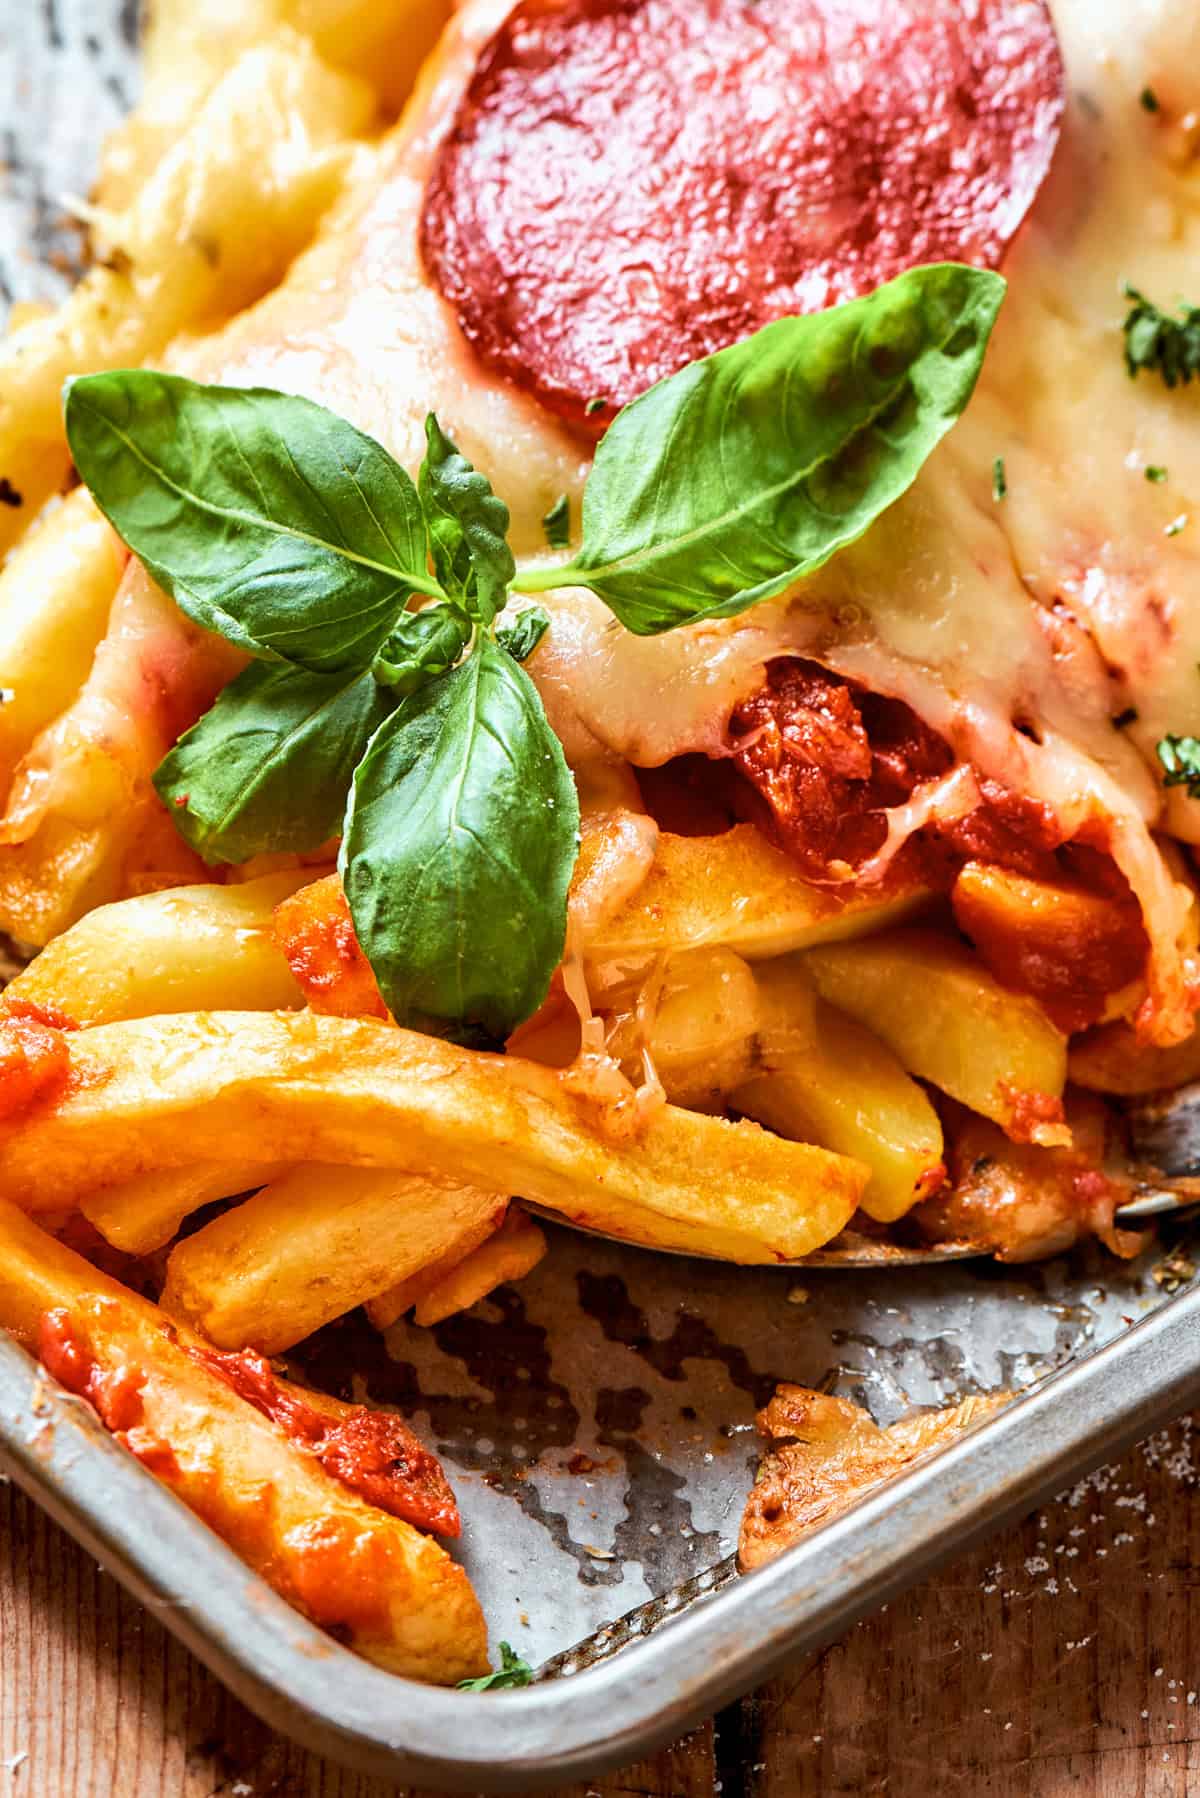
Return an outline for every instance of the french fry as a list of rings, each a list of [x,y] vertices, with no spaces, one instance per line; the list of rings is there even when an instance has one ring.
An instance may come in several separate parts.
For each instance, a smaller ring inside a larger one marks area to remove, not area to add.
[[[1070,1144],[1070,1133],[1062,1119],[1061,1101],[1066,1075],[1066,1039],[1034,1000],[1000,985],[971,951],[945,936],[916,928],[893,931],[858,942],[826,946],[810,952],[805,961],[821,996],[881,1037],[906,1069],[1003,1127],[1011,1137],[1048,1146]]]
[[[0,683],[6,695],[0,706],[0,800],[6,795],[16,766],[37,735],[72,702],[86,678],[124,568],[128,554],[83,487],[78,488],[36,524],[0,572]]]
[[[1131,1024],[1116,1022],[1091,1030],[1071,1041],[1068,1059],[1069,1078],[1078,1085],[1099,1093],[1131,1097],[1171,1090],[1200,1078],[1200,1030],[1176,1045],[1165,1047],[1140,1042]]]
[[[189,1167],[164,1169],[86,1194],[80,1201],[80,1211],[110,1244],[126,1253],[139,1256],[149,1254],[169,1243],[187,1216],[204,1205],[252,1191],[286,1171],[286,1165],[251,1161],[233,1162],[201,1162]]]
[[[650,1012],[643,1026],[637,1008],[620,1016],[607,1037],[609,1052],[620,1061],[636,1065],[643,1043],[670,1102],[696,1110],[722,1110],[724,1096],[748,1077],[753,1065],[755,1037],[759,1022],[759,991],[749,965],[729,949],[695,949],[666,958],[660,974],[651,973],[640,994]]]
[[[217,1144],[228,1158],[402,1166],[508,1193],[513,1189],[578,1221],[650,1245],[692,1250],[746,1263],[802,1256],[837,1234],[856,1206],[868,1173],[862,1165],[811,1146],[785,1142],[755,1127],[664,1106],[635,1140],[609,1140],[590,1106],[568,1094],[554,1071],[515,1058],[486,1055],[370,1020],[323,1017],[308,1013],[199,1013],[179,1017],[133,1020],[68,1035],[71,1075],[59,1096],[0,1127],[0,1191],[30,1210],[51,1211],[80,1201],[89,1190],[195,1160],[196,1144]]]
[[[872,1172],[861,1199],[862,1210],[882,1222],[894,1221],[935,1189],[944,1176],[942,1128],[928,1097],[878,1036],[814,996],[808,974],[798,959],[763,965],[758,972],[763,1016],[759,1037],[760,1073],[733,1094],[734,1107],[789,1138],[810,1141],[863,1162]]]
[[[152,1015],[203,1010],[267,1010],[299,1007],[304,1000],[273,937],[272,916],[276,906],[307,879],[307,871],[299,870],[229,887],[213,884],[179,887],[97,907],[52,941],[0,996],[0,1011],[13,998],[55,1008],[83,1027]]]
[[[484,1232],[473,1220],[463,1225],[451,1246],[437,1258],[375,1296],[364,1302],[364,1309],[371,1322],[381,1331],[387,1329],[450,1275],[500,1228],[511,1210],[511,1206]]]
[[[968,862],[955,880],[952,896],[955,919],[990,969],[1008,982],[1037,996],[1066,1031],[1101,1020],[1111,995],[1123,993],[1127,1010],[1134,1010],[1145,995],[1145,973],[1148,944],[1137,903],[1131,896],[1121,901],[1067,881],[1042,881],[989,863]]]
[[[142,94],[135,112],[111,135],[104,147],[97,201],[102,209],[121,212],[131,204],[171,144],[240,55],[278,38],[282,26],[308,38],[324,61],[367,80],[390,110],[403,100],[450,13],[449,0],[211,0],[199,7],[191,0],[155,0],[142,39]]]
[[[341,185],[353,141],[372,122],[375,98],[362,82],[334,71],[319,59],[310,42],[281,29],[270,46],[251,48],[233,65],[167,149],[123,216],[110,227],[107,263],[94,266],[55,314],[29,323],[0,343],[0,467],[22,501],[0,517],[0,550],[12,543],[67,473],[70,462],[61,421],[61,388],[68,376],[142,363],[159,355],[176,334],[239,310],[274,284],[309,238]]]
[[[42,945],[94,906],[125,896],[134,867],[144,877],[144,847],[151,819],[167,817],[151,785],[153,770],[180,733],[204,711],[244,659],[233,647],[187,620],[137,563],[130,561],[115,597],[107,628],[83,688],[69,708],[37,738],[19,766],[0,825],[0,928],[24,943]],[[156,852],[169,858],[157,885],[179,884],[204,877],[203,865],[173,829],[160,835]]]
[[[157,1308],[108,1279],[5,1202],[0,1202],[0,1324],[36,1350],[43,1315],[64,1309],[87,1354],[131,1399],[130,1424],[119,1432],[126,1445],[284,1597],[319,1623],[338,1630],[357,1652],[392,1672],[448,1684],[486,1668],[486,1626],[466,1575],[435,1542],[399,1518],[367,1502],[330,1474],[186,1349],[203,1345],[171,1325]],[[316,1408],[344,1416],[336,1401],[321,1400]]]
[[[176,1246],[169,1257],[162,1303],[168,1313],[191,1320],[207,1339],[224,1348],[254,1347],[268,1354],[278,1353],[438,1258],[458,1242],[480,1243],[503,1217],[509,1200],[493,1192],[389,1169],[305,1165],[292,1169]]]
[[[273,924],[275,940],[308,1004],[316,1011],[339,1016],[389,1017],[371,966],[359,945],[339,875],[335,872],[304,886],[278,905]]]
[[[548,1246],[544,1233],[529,1215],[518,1206],[512,1206],[497,1229],[462,1259],[445,1258],[395,1287],[367,1306],[368,1315],[383,1329],[411,1308],[417,1325],[430,1328],[453,1314],[470,1308],[502,1284],[515,1282],[533,1269],[546,1254]]]
[[[915,885],[898,888],[887,885],[841,897],[803,881],[792,859],[774,848],[754,825],[742,824],[717,837],[683,837],[661,832],[653,865],[626,906],[583,943],[590,988],[595,995],[647,968],[656,955],[694,948],[724,946],[753,962],[822,943],[857,937],[879,930],[914,911],[929,898],[926,890]]]

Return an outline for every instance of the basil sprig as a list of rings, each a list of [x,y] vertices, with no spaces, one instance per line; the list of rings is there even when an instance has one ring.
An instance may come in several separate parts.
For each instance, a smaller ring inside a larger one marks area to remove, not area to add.
[[[416,484],[379,444],[313,402],[266,390],[211,387],[154,371],[119,371],[77,379],[66,387],[66,429],[77,469],[119,534],[188,615],[255,658],[162,762],[155,781],[182,833],[209,862],[242,861],[261,851],[308,851],[341,831],[341,873],[357,934],[393,1016],[405,1023],[441,1020],[504,1035],[540,1005],[564,949],[567,893],[579,835],[575,787],[534,686],[522,668],[551,622],[540,605],[498,619],[511,591],[589,585],[627,627],[644,635],[739,611],[781,591],[859,536],[904,490],[970,398],[1005,285],[989,272],[946,263],[912,270],[867,297],[810,317],[785,319],[663,381],[617,415],[600,446],[584,493],[582,547],[570,565],[514,572],[506,506],[430,415]]]
[[[653,634],[713,617],[730,616],[782,592],[857,538],[910,486],[929,454],[962,412],[974,388],[1006,284],[994,273],[959,264],[937,264],[910,269],[867,296],[819,313],[783,319],[657,383],[619,413],[600,442],[584,493],[582,547],[570,564],[521,571],[516,584],[526,592],[578,584],[593,589],[632,633]]]

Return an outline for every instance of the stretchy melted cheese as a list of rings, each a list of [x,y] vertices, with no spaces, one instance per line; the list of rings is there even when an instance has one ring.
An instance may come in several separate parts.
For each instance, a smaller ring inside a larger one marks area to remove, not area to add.
[[[1144,0],[1109,9],[1091,0],[1055,0],[1070,93],[1062,141],[1052,173],[1004,267],[1011,287],[974,401],[907,496],[858,544],[785,598],[732,620],[642,640],[624,633],[597,599],[575,591],[551,596],[553,627],[530,667],[575,766],[612,756],[651,766],[687,750],[722,751],[730,709],[756,689],[771,656],[798,652],[909,704],[982,774],[1047,802],[1067,827],[1102,834],[1141,903],[1152,938],[1153,1033],[1163,1041],[1184,1031],[1186,966],[1177,947],[1191,898],[1171,877],[1150,833],[1156,827],[1200,843],[1200,805],[1175,792],[1165,806],[1153,752],[1161,735],[1197,727],[1200,698],[1200,391],[1165,388],[1153,373],[1129,380],[1122,361],[1123,280],[1129,279],[1165,306],[1200,295],[1200,137],[1185,116],[1200,106],[1200,13],[1192,0]],[[576,499],[587,466],[580,446],[545,410],[477,364],[420,264],[416,230],[425,178],[480,49],[505,11],[504,0],[470,0],[452,26],[398,133],[363,168],[353,199],[275,293],[214,338],[178,348],[175,363],[202,378],[274,385],[311,394],[381,438],[412,469],[420,458],[422,417],[431,406],[512,507],[517,550],[536,550],[540,515],[560,491]],[[940,804],[963,806],[963,782],[915,801],[893,825],[889,847]],[[995,459],[1005,462],[1007,499],[992,498]],[[1158,114],[1138,103],[1146,85],[1160,98]],[[1147,463],[1168,468],[1164,483],[1146,481]],[[1133,707],[1138,721],[1119,730],[1112,719]]]

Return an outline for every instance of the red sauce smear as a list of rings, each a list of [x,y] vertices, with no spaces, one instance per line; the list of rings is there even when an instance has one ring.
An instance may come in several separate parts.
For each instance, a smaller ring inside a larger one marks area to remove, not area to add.
[[[847,881],[886,841],[884,809],[905,803],[919,784],[948,774],[956,759],[949,745],[902,702],[872,693],[810,661],[783,657],[768,665],[763,687],[735,710],[729,723],[733,765],[757,797],[746,810],[795,858],[806,877],[816,882]],[[963,818],[931,822],[899,852],[904,868],[933,887],[947,891],[966,862],[982,862],[1052,886],[1075,883],[1106,899],[1069,939],[1040,923],[1037,911],[1018,906],[1006,916],[954,891],[955,917],[999,980],[1038,997],[1062,1029],[1078,1029],[1102,1016],[1106,995],[1136,978],[1144,967],[1148,945],[1138,907],[1110,858],[1089,843],[1065,843],[1062,828],[1044,804],[979,777],[982,802]]]
[[[125,1433],[140,1424],[144,1412],[140,1395],[145,1374],[125,1363],[105,1369],[96,1358],[86,1337],[79,1329],[68,1310],[60,1307],[48,1311],[40,1318],[38,1356],[48,1372],[68,1390],[88,1400],[106,1427],[114,1433]]]
[[[14,997],[0,1006],[0,1120],[19,1115],[37,1102],[56,1096],[66,1084],[70,1073],[70,1054],[63,1032],[75,1028],[73,1022],[58,1010]]]
[[[435,163],[422,208],[421,245],[426,265],[478,355],[578,427],[597,435],[617,408],[664,376],[786,314],[810,312],[865,292],[914,264],[950,259],[996,267],[1036,195],[1057,143],[1063,100],[1062,60],[1043,0],[773,0],[522,0],[485,48]]]
[[[423,1530],[451,1538],[461,1535],[461,1521],[454,1495],[438,1459],[424,1448],[400,1417],[356,1405],[339,1417],[323,1413],[280,1385],[264,1357],[252,1351],[226,1352],[185,1346],[185,1352],[200,1365],[222,1378],[235,1392],[281,1428],[290,1439],[310,1450],[326,1472],[375,1506]]]

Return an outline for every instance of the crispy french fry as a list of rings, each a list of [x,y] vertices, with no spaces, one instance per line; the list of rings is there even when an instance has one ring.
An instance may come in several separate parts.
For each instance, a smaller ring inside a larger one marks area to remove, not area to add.
[[[635,1140],[609,1140],[584,1102],[569,1095],[554,1071],[515,1058],[486,1055],[377,1022],[285,1013],[200,1013],[180,1017],[133,1020],[68,1035],[71,1075],[59,1096],[0,1127],[0,1190],[27,1209],[51,1211],[79,1201],[89,1190],[194,1160],[196,1144],[218,1144],[230,1158],[404,1166],[456,1180],[517,1190],[569,1217],[638,1241],[756,1263],[803,1255],[838,1233],[856,1206],[868,1174],[863,1165],[809,1146],[785,1142],[755,1127],[664,1106]]]
[[[413,1310],[415,1323],[428,1328],[458,1312],[470,1308],[502,1284],[514,1282],[532,1270],[544,1256],[548,1247],[544,1233],[524,1209],[512,1206],[498,1228],[461,1259],[450,1253],[367,1304],[367,1314],[380,1329],[388,1329],[405,1311]]]
[[[97,907],[52,941],[8,987],[0,1005],[14,998],[56,1008],[82,1027],[151,1015],[212,1009],[263,1010],[298,1008],[304,999],[275,943],[271,925],[274,908],[308,878],[301,869],[229,887],[212,884],[175,888]]]
[[[1071,1041],[1068,1060],[1069,1077],[1074,1083],[1097,1092],[1130,1097],[1171,1090],[1200,1078],[1200,1031],[1169,1048],[1140,1042],[1133,1028],[1125,1022],[1115,1022],[1087,1032]]]
[[[105,1373],[119,1377],[131,1402],[130,1423],[119,1431],[126,1445],[284,1597],[321,1624],[338,1629],[358,1652],[390,1671],[445,1684],[486,1667],[486,1628],[466,1575],[436,1543],[407,1523],[367,1502],[334,1478],[186,1348],[200,1345],[186,1332],[172,1331],[161,1311],[108,1279],[5,1202],[0,1202],[0,1324],[36,1349],[43,1314],[64,1308],[87,1353]],[[344,1416],[346,1409],[324,1399],[316,1408]]]
[[[416,1300],[413,1320],[422,1327],[430,1327],[459,1311],[468,1309],[501,1285],[514,1282],[529,1273],[545,1256],[548,1246],[544,1232],[520,1207],[513,1207],[497,1230]]]
[[[840,898],[803,880],[791,858],[774,848],[755,826],[744,823],[717,837],[683,837],[661,832],[653,866],[626,906],[583,943],[589,982],[595,995],[647,967],[655,955],[691,948],[725,946],[752,962],[821,943],[857,937],[879,930],[916,910],[929,896],[922,887],[882,887]]]
[[[308,239],[342,183],[353,139],[372,122],[375,98],[362,82],[328,68],[307,40],[281,29],[269,45],[248,50],[220,80],[183,131],[179,130],[127,211],[105,234],[113,240],[106,264],[95,265],[55,314],[29,323],[0,343],[0,466],[22,501],[0,517],[0,550],[11,544],[68,472],[69,458],[61,421],[60,388],[70,375],[137,364],[158,356],[176,333],[238,311],[273,285]]]
[[[502,1218],[509,1200],[490,1191],[390,1169],[304,1165],[291,1170],[177,1245],[170,1255],[162,1303],[170,1313],[191,1320],[209,1340],[225,1348],[253,1347],[275,1355],[439,1257],[458,1242],[480,1243]]]
[[[201,1162],[188,1167],[164,1169],[86,1194],[79,1203],[81,1212],[111,1245],[131,1255],[147,1255],[169,1243],[186,1217],[203,1205],[253,1191],[286,1171],[286,1163],[242,1162]]]
[[[1001,986],[972,952],[951,939],[926,930],[906,928],[858,942],[826,946],[810,952],[805,961],[821,996],[876,1032],[910,1072],[925,1079],[980,1114],[997,1122],[1014,1138],[1048,1146],[1069,1143],[1070,1133],[1062,1119],[1061,1100],[1066,1074],[1066,1039],[1033,999]]]
[[[880,1221],[896,1220],[937,1187],[944,1176],[942,1128],[931,1101],[878,1036],[814,996],[809,977],[798,959],[763,965],[758,972],[763,1016],[759,1037],[760,1073],[733,1094],[733,1106],[783,1135],[812,1142],[861,1161],[872,1170],[861,1200],[862,1209]]]
[[[635,1008],[619,1016],[608,1036],[608,1049],[615,1058],[635,1068],[644,1044],[671,1103],[698,1110],[722,1109],[724,1095],[745,1080],[752,1071],[756,1030],[759,1024],[759,991],[749,965],[729,949],[696,949],[666,958],[660,974],[652,972],[635,997]],[[636,999],[642,999],[648,1014],[643,1024]]]
[[[6,693],[0,707],[0,798],[6,795],[17,763],[39,733],[72,702],[85,680],[127,560],[127,552],[82,486],[40,520],[0,572],[0,684]]]
[[[474,1220],[464,1224],[455,1240],[444,1253],[382,1292],[364,1302],[364,1308],[371,1322],[380,1330],[385,1330],[444,1280],[501,1226],[511,1210],[511,1206],[486,1230],[481,1232]]]

